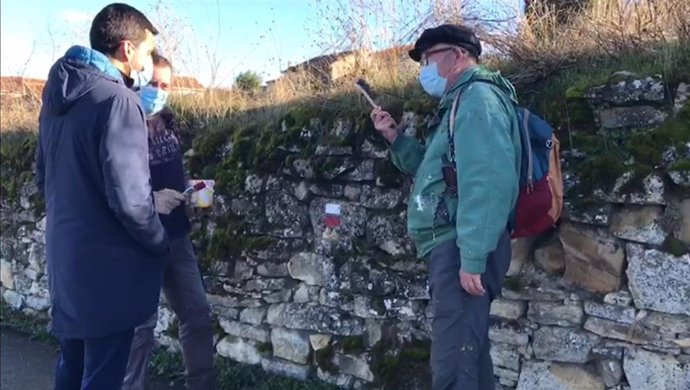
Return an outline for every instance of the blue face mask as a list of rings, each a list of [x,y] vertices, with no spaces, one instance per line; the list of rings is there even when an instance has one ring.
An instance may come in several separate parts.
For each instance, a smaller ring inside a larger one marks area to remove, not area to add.
[[[429,95],[440,98],[444,95],[448,81],[446,78],[440,76],[438,69],[438,63],[432,62],[420,69],[419,79],[423,88]]]
[[[161,89],[146,85],[139,90],[139,94],[142,106],[145,112],[146,116],[150,116],[154,115],[159,112],[163,109],[166,103],[169,93]]]

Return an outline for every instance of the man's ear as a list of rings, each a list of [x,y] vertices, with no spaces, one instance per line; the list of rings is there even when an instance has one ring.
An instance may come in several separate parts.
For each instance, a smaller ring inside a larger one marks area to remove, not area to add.
[[[463,60],[468,58],[469,57],[469,53],[465,50],[461,48],[455,48],[455,52],[458,57],[458,60]]]
[[[134,48],[131,42],[129,41],[123,41],[120,48],[121,54],[122,55],[124,60],[127,62],[131,61],[134,55]]]

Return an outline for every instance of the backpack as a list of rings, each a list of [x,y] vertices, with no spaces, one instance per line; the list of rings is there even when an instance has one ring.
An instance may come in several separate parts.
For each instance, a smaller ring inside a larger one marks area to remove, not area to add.
[[[563,206],[563,184],[559,153],[560,149],[560,144],[553,132],[553,128],[544,120],[523,107],[515,106],[519,124],[520,138],[523,151],[522,155],[519,182],[519,193],[516,206],[512,213],[508,224],[511,232],[511,238],[517,238],[534,236],[543,232],[554,226],[561,214]],[[450,161],[455,167],[454,133],[456,109],[462,90],[456,97],[451,108],[448,132]],[[488,81],[477,80],[483,82],[496,85]]]

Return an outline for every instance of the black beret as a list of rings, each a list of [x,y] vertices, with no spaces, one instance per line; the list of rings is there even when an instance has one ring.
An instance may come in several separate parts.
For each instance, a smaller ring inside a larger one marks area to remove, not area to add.
[[[409,55],[414,61],[419,62],[421,58],[422,53],[437,44],[443,43],[458,46],[467,50],[477,58],[481,55],[482,50],[480,41],[472,29],[461,25],[445,24],[437,27],[424,30],[418,40],[416,41],[413,49],[409,51]]]

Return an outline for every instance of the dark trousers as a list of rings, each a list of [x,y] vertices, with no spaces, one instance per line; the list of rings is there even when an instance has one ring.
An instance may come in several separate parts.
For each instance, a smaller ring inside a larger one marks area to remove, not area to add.
[[[459,251],[454,240],[441,244],[432,251],[429,263],[429,283],[433,309],[431,359],[433,390],[493,390],[495,386],[488,334],[490,303],[499,294],[511,259],[510,235],[506,232],[500,239],[496,249],[488,258],[485,272],[482,276],[482,284],[486,292],[485,296],[472,296],[462,288],[459,277],[460,261]]]
[[[56,370],[54,390],[119,390],[124,378],[134,330],[132,329],[127,331],[106,337],[91,339],[60,339],[60,354]]]
[[[216,372],[213,365],[214,361],[213,327],[210,315],[210,310],[194,250],[188,236],[170,241],[170,256],[163,280],[163,290],[168,302],[179,321],[179,338],[182,349],[184,362],[187,373],[186,378],[186,387],[191,390],[216,390]],[[122,390],[144,390],[150,356],[155,343],[154,332],[157,321],[157,312],[150,319],[136,328],[133,340],[126,374]]]

